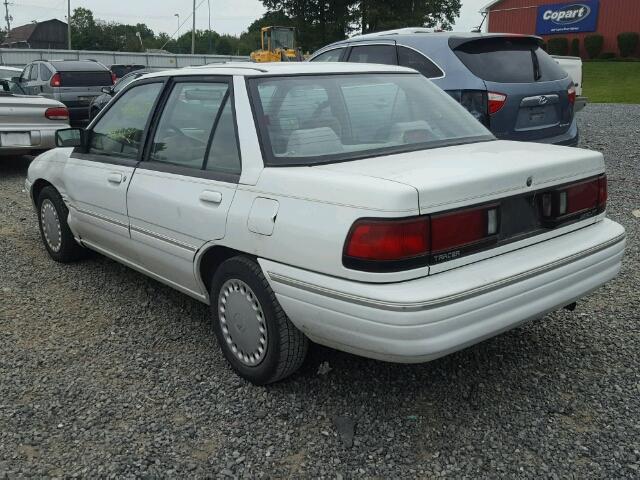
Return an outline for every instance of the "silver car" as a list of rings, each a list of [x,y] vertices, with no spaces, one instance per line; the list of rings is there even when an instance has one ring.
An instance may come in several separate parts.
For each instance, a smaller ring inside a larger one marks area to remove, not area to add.
[[[69,113],[67,109],[61,102],[39,96],[27,96],[20,85],[12,81],[0,79],[0,156],[36,153],[55,147],[55,131],[69,127]]]
[[[111,87],[114,82],[114,76],[103,64],[89,60],[73,61],[67,60],[37,61],[27,65],[21,75],[20,80],[21,85],[27,94],[42,96],[60,101],[68,108],[71,122],[76,123],[86,123],[89,119],[89,112],[88,108],[94,98],[102,94],[103,87]]]

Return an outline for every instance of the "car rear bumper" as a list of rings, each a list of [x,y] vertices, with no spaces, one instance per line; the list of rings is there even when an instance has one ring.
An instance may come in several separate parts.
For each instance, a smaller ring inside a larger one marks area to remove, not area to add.
[[[56,147],[55,138],[56,131],[65,128],[69,128],[69,125],[64,123],[53,126],[32,126],[18,127],[9,129],[5,128],[0,129],[0,135],[5,133],[28,134],[28,141],[23,144],[5,144],[0,136],[0,155],[16,155],[25,154],[35,150],[48,150]]]
[[[580,230],[531,246],[449,271],[405,282],[389,284],[368,284],[335,278],[260,259],[261,266],[282,307],[293,323],[313,341],[337,349],[380,360],[408,363],[428,361],[474,344],[569,304],[598,288],[618,273],[625,246],[624,228],[614,222],[605,219]]]

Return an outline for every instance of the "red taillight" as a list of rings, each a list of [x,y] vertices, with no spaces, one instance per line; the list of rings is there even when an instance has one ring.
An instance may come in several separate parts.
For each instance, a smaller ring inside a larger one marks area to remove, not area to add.
[[[50,82],[50,86],[53,87],[60,87],[61,85],[61,77],[59,73],[56,73],[51,77]]]
[[[507,95],[500,93],[492,92],[488,92],[488,108],[489,114],[494,114],[498,112],[504,105],[506,103]]]
[[[117,77],[115,73],[114,72],[110,72],[111,74],[111,78],[112,84],[115,84],[117,80]]]
[[[367,261],[388,262],[408,260],[427,255],[429,251],[429,220],[427,216],[413,219],[392,220],[364,219],[356,221],[348,235],[344,251],[345,257],[358,261]]]
[[[598,192],[598,204],[597,209],[599,213],[606,211],[606,206],[608,198],[608,182],[606,174],[601,176],[597,179],[599,180],[598,187],[599,185]]]
[[[494,205],[437,215],[431,216],[431,241],[432,255],[436,256],[443,253],[466,248],[486,241],[496,235],[498,231],[498,207]]]
[[[541,212],[543,220],[549,221],[554,225],[582,215],[586,213],[596,211],[599,213],[604,211],[606,207],[607,195],[607,182],[606,175],[602,175],[598,177],[563,186],[555,190],[545,192],[541,194]]]
[[[575,104],[576,96],[576,90],[574,85],[573,85],[568,89],[567,94],[568,92],[568,99],[570,104],[573,105]]]
[[[45,118],[52,120],[69,120],[69,113],[67,108],[63,107],[54,107],[48,108],[45,112]]]

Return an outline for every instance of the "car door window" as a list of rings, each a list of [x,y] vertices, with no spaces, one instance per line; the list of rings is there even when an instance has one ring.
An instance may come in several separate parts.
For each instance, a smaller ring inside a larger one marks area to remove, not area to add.
[[[206,170],[232,174],[240,174],[241,170],[241,164],[237,140],[237,135],[232,106],[231,98],[227,97],[225,104],[221,113],[212,138],[208,157],[205,166]]]
[[[197,169],[202,169],[210,136],[220,109],[228,96],[229,87],[227,83],[197,83],[186,82],[175,84],[170,94],[156,130],[150,156],[151,161],[166,163]]]
[[[38,65],[32,65],[29,76],[29,80],[31,81],[39,79],[38,78]]]
[[[339,62],[345,48],[336,48],[320,54],[312,59],[311,61],[326,62]]]
[[[352,47],[349,57],[349,62],[362,63],[368,63],[394,65],[397,65],[397,57],[395,45],[363,45]]]
[[[32,65],[27,65],[21,75],[20,79],[24,82],[24,81],[28,81],[30,72],[31,71]]]
[[[427,78],[436,78],[444,76],[444,72],[430,60],[418,52],[407,47],[399,46],[398,49],[398,61],[400,66],[411,68],[418,71]]]
[[[45,64],[40,64],[40,79],[44,81],[48,81],[50,78],[52,73]]]
[[[109,108],[92,129],[90,137],[89,153],[104,155],[111,155],[130,158],[136,158],[140,150],[144,132],[150,113],[162,87],[163,83],[151,83],[134,87],[125,93]]]

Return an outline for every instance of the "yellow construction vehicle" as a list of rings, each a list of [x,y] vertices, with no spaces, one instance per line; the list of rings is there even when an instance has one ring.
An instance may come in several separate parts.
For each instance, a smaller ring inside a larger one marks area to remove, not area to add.
[[[303,59],[299,49],[296,48],[296,29],[292,27],[270,26],[261,28],[261,42],[262,48],[251,53],[250,57],[252,61],[260,63],[269,62],[294,61],[302,61]]]

